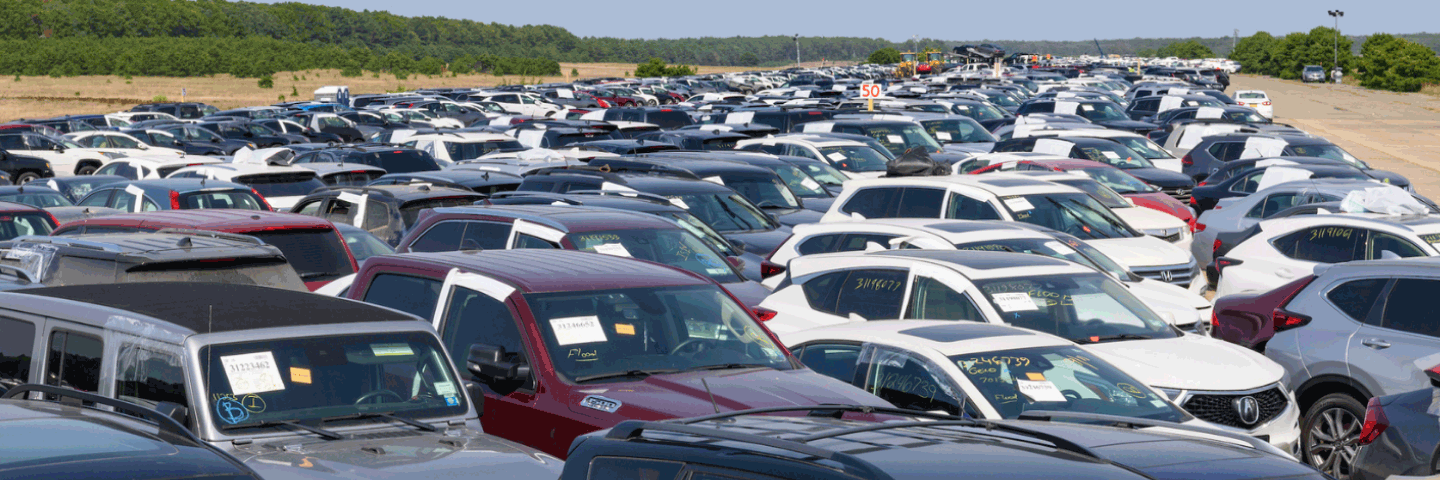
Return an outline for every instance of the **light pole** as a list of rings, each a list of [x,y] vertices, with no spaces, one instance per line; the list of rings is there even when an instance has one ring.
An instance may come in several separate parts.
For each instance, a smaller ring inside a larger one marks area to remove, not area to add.
[[[794,35],[794,39],[796,51],[796,63],[797,63],[796,67],[799,68],[800,66],[800,53],[798,39],[798,33]]]
[[[1338,68],[1338,19],[1344,15],[1344,12],[1339,10],[1333,10],[1326,12],[1335,19],[1335,31],[1334,54],[1334,61],[1333,66]]]

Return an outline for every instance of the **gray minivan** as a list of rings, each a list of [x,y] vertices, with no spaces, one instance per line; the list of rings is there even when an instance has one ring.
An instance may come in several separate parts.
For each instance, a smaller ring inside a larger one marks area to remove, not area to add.
[[[470,396],[482,402],[477,386],[462,382],[431,325],[406,313],[353,301],[261,286],[187,282],[163,282],[38,288],[0,292],[0,386],[28,383],[54,385],[125,400],[160,411],[190,429],[201,439],[234,456],[266,478],[510,478],[556,478],[563,466],[557,458],[483,432]]]

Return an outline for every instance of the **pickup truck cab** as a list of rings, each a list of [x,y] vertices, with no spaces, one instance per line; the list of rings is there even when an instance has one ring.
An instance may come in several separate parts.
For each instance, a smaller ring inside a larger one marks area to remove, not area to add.
[[[706,276],[649,262],[601,254],[559,250],[516,249],[374,256],[366,261],[345,296],[427,317],[440,332],[456,366],[465,366],[484,391],[485,430],[562,458],[575,437],[628,420],[657,420],[748,408],[839,403],[890,406],[881,399],[804,367],[735,298]]]

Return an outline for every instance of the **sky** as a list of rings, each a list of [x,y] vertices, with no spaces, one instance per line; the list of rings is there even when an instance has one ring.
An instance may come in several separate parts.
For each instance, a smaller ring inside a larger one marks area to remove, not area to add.
[[[909,40],[912,35],[943,40],[1072,40],[1171,37],[1218,37],[1231,35],[1237,28],[1242,38],[1262,29],[1273,34],[1306,31],[1318,25],[1334,26],[1328,10],[1338,9],[1346,12],[1339,25],[1343,34],[1440,32],[1440,0],[1321,0],[1213,0],[1205,2],[1061,0],[1033,0],[1026,2],[991,0],[908,0],[896,3],[868,1],[723,0],[644,2],[632,3],[589,0],[561,0],[519,1],[409,0],[399,3],[392,0],[303,0],[308,3],[362,10],[384,10],[401,16],[437,16],[516,25],[547,24],[562,27],[579,36],[635,38],[671,38],[781,35],[881,37],[894,41]]]

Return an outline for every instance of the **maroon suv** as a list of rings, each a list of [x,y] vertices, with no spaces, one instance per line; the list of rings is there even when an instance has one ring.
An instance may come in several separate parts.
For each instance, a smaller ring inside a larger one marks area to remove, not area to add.
[[[720,283],[747,306],[753,308],[768,296],[769,290],[754,280],[747,280],[740,271],[741,260],[718,253],[696,235],[679,224],[653,214],[605,208],[568,205],[522,205],[442,207],[424,211],[408,233],[400,241],[396,252],[433,252],[480,249],[551,248],[586,251],[653,261],[704,275]]]
[[[197,229],[254,236],[280,249],[310,290],[315,290],[338,278],[354,273],[358,267],[343,237],[330,221],[310,216],[275,212],[220,209],[202,209],[198,210],[170,210],[112,215],[69,222],[56,229],[51,235],[64,236],[143,231],[154,231],[166,228]]]
[[[466,386],[474,399],[484,396],[482,421],[485,431],[564,458],[575,436],[612,426],[626,419],[655,420],[759,407],[830,404],[890,405],[877,397],[803,367],[732,295],[705,276],[655,263],[609,255],[561,250],[522,249],[408,254],[371,257],[366,261],[346,296],[432,319],[456,365],[473,376]]]

